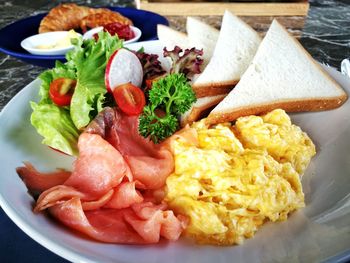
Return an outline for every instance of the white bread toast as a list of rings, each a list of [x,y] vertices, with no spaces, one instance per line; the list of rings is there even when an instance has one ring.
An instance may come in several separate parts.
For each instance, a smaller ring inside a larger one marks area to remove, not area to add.
[[[340,106],[346,101],[347,95],[343,89],[331,78],[301,45],[296,39],[289,35],[286,29],[274,20],[271,25],[256,54],[252,62],[234,89],[229,93],[227,97],[212,110],[206,121],[211,124],[232,121],[239,117],[254,114],[254,115],[264,113],[277,108],[281,108],[288,112],[312,111],[316,111],[332,109]]]
[[[238,82],[252,60],[261,41],[261,39],[257,32],[240,19],[228,11],[225,11],[219,36],[213,55],[209,63],[204,70],[194,82],[192,86],[198,98],[210,95],[221,94],[228,92],[221,89],[231,88]]]
[[[180,48],[185,49],[190,47],[188,36],[184,33],[176,30],[164,25],[158,23],[157,28],[157,35],[159,40],[162,44],[163,46],[167,48],[167,50],[173,50],[175,46],[179,46]]]
[[[180,121],[181,126],[183,127],[187,124],[191,124],[201,118],[203,113],[211,109],[220,102],[224,99],[227,94],[222,94],[220,95],[210,96],[206,97],[198,98],[196,102],[192,105],[191,109],[181,116]]]
[[[203,49],[203,69],[208,64],[213,54],[217,40],[219,36],[219,30],[193,17],[187,17],[186,28],[189,41],[190,45],[199,49]]]

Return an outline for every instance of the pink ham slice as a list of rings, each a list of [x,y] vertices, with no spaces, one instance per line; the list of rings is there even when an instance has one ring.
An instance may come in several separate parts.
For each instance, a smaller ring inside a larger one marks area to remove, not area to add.
[[[140,204],[136,204],[132,206],[132,212],[125,213],[125,219],[133,228],[143,239],[150,243],[155,243],[159,242],[160,235],[170,240],[177,240],[185,226],[185,223],[180,221],[173,213],[172,211],[163,211],[162,206],[155,206],[151,203],[144,203]]]
[[[71,174],[71,172],[66,171],[62,169],[55,172],[47,173],[42,173],[38,171],[29,163],[25,162],[23,167],[17,167],[16,171],[27,187],[30,193],[35,196],[48,189],[54,186],[62,184],[68,179]]]
[[[80,135],[78,143],[79,153],[79,158],[74,162],[72,174],[64,185],[73,187],[83,193],[89,194],[90,198],[95,199],[105,194],[120,183],[128,171],[128,167],[124,160],[123,156],[111,145],[98,135],[93,134],[84,133]]]
[[[171,211],[164,211],[149,203],[136,208],[116,209],[101,209],[84,212],[81,205],[79,198],[75,197],[63,203],[50,208],[50,212],[64,224],[85,234],[92,238],[103,242],[129,244],[146,244],[158,242],[161,236],[171,240],[177,240],[184,228],[184,223],[176,218]],[[147,218],[138,215],[144,214],[143,209],[149,209],[150,207],[153,213],[146,212]]]
[[[84,212],[79,198],[75,197],[59,205],[53,206],[49,210],[52,215],[64,224],[71,228],[79,231],[98,241],[112,243],[135,244],[141,244],[145,243],[142,237],[135,232],[132,228],[130,228],[123,218],[123,210],[111,209],[95,210]]]
[[[138,187],[146,189],[157,189],[165,185],[166,177],[173,171],[174,167],[173,157],[168,148],[161,144],[157,145],[151,141],[140,136],[138,132],[138,116],[128,116],[115,109],[109,108],[105,108],[90,124],[85,131],[89,133],[95,133],[99,134],[112,144],[124,157],[129,165],[134,178],[139,182]]]
[[[112,198],[114,193],[114,189],[111,189],[111,190],[97,200],[91,201],[86,201],[82,202],[82,207],[84,211],[93,210],[98,209],[105,206],[111,199]]]
[[[37,201],[36,205],[34,209],[34,212],[39,212],[48,208],[54,206],[74,197],[80,198],[84,198],[84,194],[71,187],[63,185],[57,185],[43,192],[39,197]]]
[[[123,182],[114,189],[114,192],[108,203],[103,207],[120,209],[122,208],[126,208],[134,204],[143,202],[143,198],[139,191],[135,189],[135,182]]]
[[[78,143],[79,155],[73,166],[73,171],[70,177],[65,181],[63,185],[57,185],[43,192],[38,199],[34,211],[37,212],[55,205],[74,197],[80,198],[83,202],[83,208],[87,210],[96,209],[103,206],[112,201],[120,206],[117,208],[130,206],[133,202],[141,202],[140,197],[134,188],[132,193],[128,193],[129,197],[137,195],[133,200],[128,200],[119,188],[125,184],[119,185],[125,176],[129,181],[132,176],[128,174],[130,170],[122,155],[111,145],[97,134],[92,134],[84,133],[80,135]],[[132,187],[129,187],[125,190],[132,190]]]
[[[73,165],[73,171],[60,176],[56,174],[50,183],[39,183],[49,174],[41,174],[30,165],[17,169],[27,186],[42,192],[36,203],[35,212],[48,209],[53,216],[66,225],[102,242],[133,244],[146,244],[158,242],[161,236],[172,241],[178,239],[186,225],[186,219],[180,216],[176,217],[172,211],[166,210],[166,204],[155,205],[154,202],[161,202],[164,192],[163,187],[167,176],[172,172],[174,167],[172,155],[167,145],[156,145],[138,135],[137,127],[139,118],[126,116],[113,109],[107,109],[96,118],[78,139],[79,156]],[[146,198],[141,194],[146,193]]]

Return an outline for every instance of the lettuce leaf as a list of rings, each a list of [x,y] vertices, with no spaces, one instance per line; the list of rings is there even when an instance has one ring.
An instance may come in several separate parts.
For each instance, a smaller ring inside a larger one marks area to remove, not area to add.
[[[191,79],[193,75],[201,73],[201,66],[203,62],[202,56],[203,54],[203,49],[199,50],[195,48],[187,49],[183,50],[176,45],[174,49],[169,51],[164,46],[163,53],[164,57],[170,57],[172,61],[172,68],[170,69],[170,73],[181,73],[185,75],[189,79]]]
[[[31,101],[31,106],[33,110],[31,117],[31,121],[32,125],[36,128],[37,132],[44,137],[43,143],[70,155],[77,155],[78,151],[77,146],[77,141],[79,136],[79,132],[74,125],[70,117],[69,110],[59,107],[54,104],[41,103],[37,104]]]
[[[75,155],[78,153],[77,148],[77,141],[79,136],[79,132],[72,121],[70,116],[69,107],[59,107],[53,103],[49,96],[49,91],[50,83],[55,79],[63,77],[66,78],[76,79],[76,73],[75,69],[69,67],[61,62],[57,61],[54,69],[47,70],[40,74],[41,84],[39,92],[41,99],[38,104],[31,102],[31,106],[33,111],[31,115],[31,123],[36,129],[38,133],[44,137],[43,143],[70,155]]]
[[[31,122],[36,129],[38,133],[44,137],[43,143],[68,154],[77,155],[77,142],[79,135],[81,129],[85,127],[98,112],[102,110],[105,97],[106,89],[104,81],[105,69],[109,58],[116,49],[122,47],[122,41],[106,32],[100,32],[98,42],[93,39],[89,40],[75,39],[72,42],[76,48],[66,55],[67,63],[62,63],[57,60],[54,68],[45,71],[38,77],[42,80],[39,92],[41,98],[38,103],[31,102],[32,111]],[[49,96],[49,92],[50,84],[53,80],[61,77],[73,79],[77,79],[77,83],[70,106],[60,107],[54,104]]]
[[[134,52],[139,59],[143,68],[143,80],[151,79],[162,75],[167,72],[163,69],[163,68],[160,61],[158,60],[159,56],[155,54],[151,54],[145,53],[143,49],[138,50],[140,51]]]
[[[77,71],[77,84],[71,101],[70,110],[71,117],[75,126],[80,129],[88,125],[92,118],[96,116],[102,109],[102,105],[104,100],[104,95],[107,91],[106,90],[104,77],[107,61],[114,51],[122,47],[122,41],[115,37],[111,37],[108,32],[100,31],[97,43],[94,39],[86,40],[82,43],[75,46],[76,47],[74,51],[68,54],[69,62],[74,64]]]

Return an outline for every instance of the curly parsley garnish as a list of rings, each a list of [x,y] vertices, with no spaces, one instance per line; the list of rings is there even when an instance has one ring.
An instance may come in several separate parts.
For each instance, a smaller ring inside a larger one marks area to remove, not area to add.
[[[196,97],[184,74],[175,74],[170,74],[165,77],[160,79],[153,84],[152,88],[149,92],[149,104],[145,106],[143,112],[139,118],[139,133],[145,138],[149,137],[154,143],[158,143],[170,136],[176,131],[179,125],[178,116],[184,113],[191,108],[192,103],[196,102]]]

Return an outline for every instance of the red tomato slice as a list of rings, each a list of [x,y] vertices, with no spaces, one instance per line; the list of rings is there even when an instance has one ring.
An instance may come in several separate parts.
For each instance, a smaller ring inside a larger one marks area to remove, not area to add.
[[[145,100],[145,96],[142,90],[136,86],[130,83],[126,83],[118,86],[113,90],[113,94],[117,104],[122,111],[129,115],[137,115],[141,113],[142,112],[146,102]]]
[[[147,90],[150,90],[152,87],[154,80],[155,79],[147,79],[146,78],[145,83]]]
[[[147,89],[148,90],[152,88],[153,83],[164,77],[164,74],[162,75],[151,78],[145,80],[145,84]]]
[[[59,106],[69,106],[73,95],[74,89],[76,85],[76,80],[65,78],[59,78],[54,80],[53,80],[50,85],[49,94],[50,97],[55,104]]]

